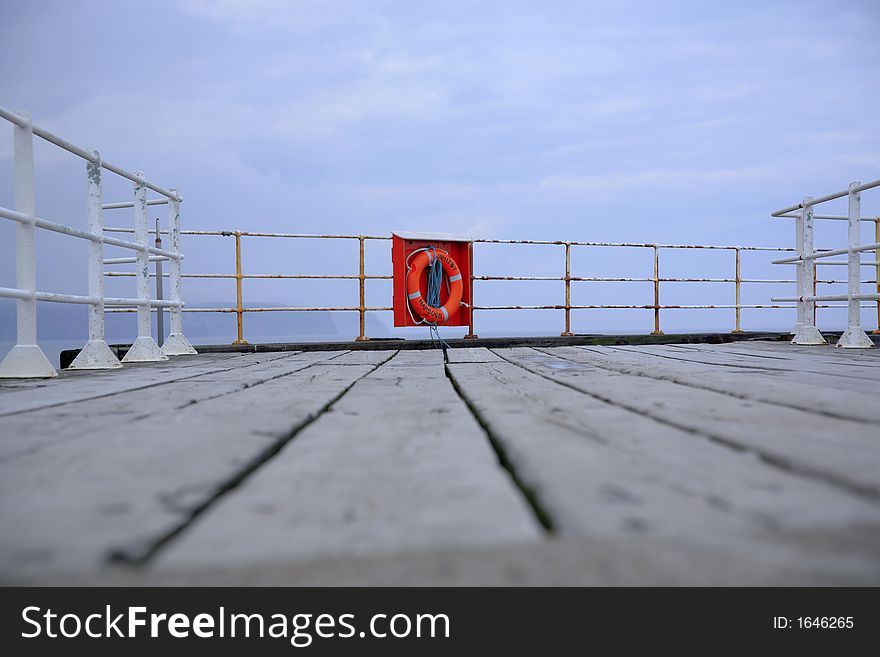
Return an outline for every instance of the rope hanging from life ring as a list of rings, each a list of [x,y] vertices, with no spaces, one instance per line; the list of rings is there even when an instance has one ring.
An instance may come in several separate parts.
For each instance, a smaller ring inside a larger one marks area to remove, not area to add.
[[[422,319],[413,321],[434,325],[447,321],[460,308],[463,289],[462,275],[457,265],[447,252],[433,247],[425,247],[410,254],[407,259],[406,291],[409,305]],[[435,267],[438,262],[446,276],[448,295],[446,303],[439,306],[439,286],[435,285],[434,295],[430,289],[428,296],[437,297],[425,299],[421,292],[421,277],[426,267]]]

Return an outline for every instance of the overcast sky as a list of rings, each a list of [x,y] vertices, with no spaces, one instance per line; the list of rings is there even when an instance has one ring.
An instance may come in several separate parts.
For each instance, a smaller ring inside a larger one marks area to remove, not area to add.
[[[460,231],[481,237],[760,244],[790,244],[791,224],[768,218],[769,212],[809,194],[821,195],[880,173],[880,4],[877,0],[820,2],[414,2],[231,0],[108,2],[33,0],[3,5],[0,26],[0,105],[29,110],[37,123],[81,145],[100,148],[106,159],[130,169],[143,169],[156,183],[181,188],[186,227],[387,234],[393,228]],[[39,213],[82,224],[83,167],[44,148],[38,151]],[[0,204],[11,205],[11,130],[0,130]],[[41,263],[41,281],[83,289],[84,276],[69,274],[81,257],[64,266]],[[1,225],[3,285],[13,281],[11,226]],[[278,269],[290,259],[267,251],[266,264]],[[213,262],[192,260],[187,265],[210,271]],[[130,186],[119,185],[118,198],[129,199]],[[866,196],[866,211],[880,206]],[[130,223],[127,216],[106,223]]]

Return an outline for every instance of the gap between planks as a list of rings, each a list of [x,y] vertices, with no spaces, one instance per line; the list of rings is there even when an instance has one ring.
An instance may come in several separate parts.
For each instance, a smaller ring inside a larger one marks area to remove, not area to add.
[[[186,516],[174,527],[160,535],[146,542],[117,548],[110,553],[109,560],[129,564],[143,564],[153,557],[168,543],[187,529],[202,515],[229,493],[241,485],[275,457],[285,446],[296,438],[298,434],[311,425],[326,413],[360,381],[386,363],[399,352],[394,351],[383,360],[370,366],[369,370],[356,378],[317,410],[295,425],[284,435],[274,441],[265,449],[258,453],[236,473],[217,487],[211,496],[192,508]]]
[[[848,423],[848,431],[840,432],[841,421],[759,402],[746,402],[711,391],[685,387],[670,381],[658,381],[597,368],[586,362],[574,363],[559,369],[552,368],[553,360],[562,363],[567,361],[536,350],[520,348],[494,351],[508,362],[574,390],[677,428],[696,433],[733,449],[749,451],[768,463],[803,476],[817,478],[854,493],[874,499],[880,498],[880,484],[876,476],[878,459],[875,428],[858,423]],[[590,368],[607,373],[602,378],[583,376]],[[768,419],[776,421],[776,427],[767,424]],[[728,401],[719,405],[719,399]]]
[[[3,464],[0,479],[0,524],[19,527],[18,531],[0,534],[0,563],[16,572],[93,569],[103,562],[103,557],[117,545],[133,551],[146,550],[155,539],[176,526],[232,478],[298,423],[307,420],[343,387],[372,368],[366,363],[359,368],[333,366],[323,362],[347,357],[345,353],[288,354],[281,366],[290,368],[287,374],[238,391],[230,400],[222,396],[173,413],[160,428],[144,420],[127,424],[123,432],[98,406],[108,406],[109,399],[89,400],[72,406],[81,410],[90,405],[95,412],[68,418],[60,417],[54,432],[65,438],[41,453],[24,454],[14,462]],[[33,431],[36,436],[42,425],[24,422]],[[26,419],[26,415],[9,417],[6,422]],[[29,436],[15,436],[26,443]],[[273,369],[275,360],[265,364]]]
[[[502,469],[487,437],[445,375],[441,352],[403,351],[358,381],[329,409],[303,430],[256,474],[215,506],[149,563],[156,572],[215,564],[230,565],[286,559],[384,554],[475,545],[506,545],[542,540],[545,534],[509,473]]]

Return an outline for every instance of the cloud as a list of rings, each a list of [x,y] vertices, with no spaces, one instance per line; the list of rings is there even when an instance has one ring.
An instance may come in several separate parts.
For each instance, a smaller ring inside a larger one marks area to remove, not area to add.
[[[879,21],[872,3],[813,4],[791,3],[671,3],[379,2],[189,0],[159,3],[153,13],[127,3],[56,4],[48,21],[38,5],[17,8],[13,27],[1,26],[0,56],[19,63],[0,72],[8,104],[30,109],[38,123],[79,144],[99,148],[107,159],[128,169],[143,169],[160,184],[182,189],[185,220],[189,227],[386,233],[393,228],[450,229],[487,236],[659,241],[790,242],[789,228],[766,220],[767,213],[809,193],[817,195],[845,186],[848,180],[877,178],[880,132],[871,129],[880,97],[880,80],[874,70],[880,47],[870,31]],[[79,168],[70,175],[64,157],[41,148],[38,165],[44,189],[81,191]],[[81,214],[81,198],[56,191],[39,202],[54,217]],[[45,48],[100,25],[101,39],[84,40],[75,48]],[[0,132],[0,161],[8,172],[12,139]],[[0,204],[11,204],[11,184],[0,189]],[[209,270],[212,263],[193,260],[187,266]]]

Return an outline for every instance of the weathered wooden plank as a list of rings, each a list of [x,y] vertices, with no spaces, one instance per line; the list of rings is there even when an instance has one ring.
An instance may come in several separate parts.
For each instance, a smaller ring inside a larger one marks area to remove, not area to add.
[[[151,422],[157,432],[162,430],[163,419],[185,407],[234,393],[321,362],[332,362],[346,352],[287,352],[283,354],[266,354],[232,370],[221,370],[163,384],[11,415],[4,418],[2,423],[4,439],[0,441],[0,464],[6,464],[23,455],[33,455],[42,449],[88,436],[87,428],[100,421],[116,427],[123,427],[132,422]]]
[[[867,572],[880,570],[880,558],[872,542],[880,528],[880,505],[822,483],[779,470],[746,452],[733,450],[696,434],[667,426],[640,414],[588,396],[509,363],[449,365],[451,376],[491,434],[501,443],[519,478],[524,481],[547,511],[559,534],[591,537],[642,536],[655,539],[676,537],[684,550],[722,545],[738,549],[738,557],[750,559],[760,554],[785,553],[802,565],[816,559],[846,561],[859,558]],[[797,544],[789,536],[809,531],[816,534]],[[864,531],[873,526],[875,534]]]
[[[735,343],[715,345],[668,345],[675,347],[676,351],[692,355],[702,353],[709,353],[730,359],[734,362],[759,363],[769,366],[781,366],[800,371],[804,369],[814,370],[832,366],[826,371],[845,376],[849,372],[876,381],[880,375],[880,349],[870,350],[858,350],[840,349],[832,345],[816,346],[809,347],[797,345],[756,342],[746,342],[741,346]]]
[[[807,411],[851,419],[855,418],[870,422],[880,423],[880,407],[875,394],[854,390],[842,395],[829,393],[826,378],[806,372],[790,377],[780,377],[779,371],[748,367],[734,368],[719,368],[714,365],[663,358],[646,349],[637,353],[615,347],[589,347],[559,348],[546,353],[608,368],[624,374],[634,374],[728,394],[736,397],[781,405]]]
[[[121,369],[101,371],[62,371],[57,379],[49,380],[36,387],[32,385],[23,385],[18,389],[7,392],[0,397],[0,416],[27,411],[129,391],[224,370],[231,370],[253,363],[283,357],[281,353],[267,354],[246,353],[230,355],[226,354],[175,357],[171,360],[158,363],[130,364]]]
[[[426,366],[438,366],[442,370],[444,363],[442,350],[438,349],[431,349],[427,350],[402,350],[394,357],[393,362],[396,369],[403,367],[411,366],[419,368]]]
[[[388,360],[389,355],[389,351],[381,350],[361,350],[359,351],[331,352],[319,352],[326,354],[335,354],[333,361],[333,365],[378,365],[383,363]]]
[[[840,349],[832,345],[808,346],[767,341],[739,342],[714,345],[701,345],[717,352],[767,357],[779,359],[797,361],[804,358],[817,362],[826,362],[832,364],[849,366],[856,365],[869,368],[880,369],[880,349],[855,350],[845,349]]]
[[[510,543],[535,540],[542,534],[533,514],[494,454],[483,432],[454,391],[442,368],[442,355],[429,352],[400,352],[391,361],[361,380],[323,416],[299,434],[275,458],[217,504],[158,556],[157,566],[163,569],[209,564],[231,566],[255,561],[399,552],[411,549]]]
[[[818,346],[807,348],[794,345],[788,345],[792,349],[772,348],[764,348],[753,346],[742,348],[730,349],[723,345],[668,345],[675,352],[709,354],[739,362],[760,363],[764,366],[775,366],[804,371],[818,371],[827,374],[862,377],[876,381],[880,375],[880,368],[876,359],[865,359],[863,350],[843,350],[830,345]]]
[[[573,387],[595,397],[673,425],[748,450],[780,466],[823,478],[830,482],[875,496],[880,495],[880,452],[876,426],[827,417],[755,401],[737,399],[731,396],[669,382],[616,372],[589,364],[562,359],[543,352],[521,348],[495,351],[504,358],[534,372]]]
[[[803,362],[794,367],[789,361],[741,354],[723,353],[714,350],[708,351],[686,350],[678,346],[651,345],[649,349],[641,346],[620,346],[615,348],[635,353],[642,353],[681,361],[713,365],[726,369],[757,368],[762,370],[779,372],[782,378],[796,379],[800,373],[809,373],[825,377],[827,387],[855,390],[863,390],[875,383],[869,374],[860,373],[857,369],[843,366],[836,367],[824,363]]]
[[[68,431],[78,439],[67,440],[33,454],[25,454],[0,467],[0,526],[16,529],[0,533],[0,569],[14,572],[99,569],[112,549],[134,556],[149,552],[157,543],[188,521],[192,514],[280,447],[296,429],[313,420],[337,397],[376,366],[339,366],[316,364],[230,395],[203,401],[166,415],[160,423],[146,418],[119,426],[100,416],[80,416]]]
[[[488,349],[483,347],[473,348],[456,348],[448,350],[449,363],[470,363],[493,362],[502,362],[502,359]]]
[[[793,560],[790,553],[781,550],[745,552],[737,545],[688,546],[676,538],[635,535],[623,538],[577,537],[501,545],[451,547],[446,546],[387,554],[347,555],[228,564],[188,565],[160,570],[150,568],[114,569],[98,574],[62,575],[0,576],[0,584],[43,584],[71,586],[512,586],[877,586],[880,582],[880,570],[866,565],[864,560],[835,558],[821,560],[806,553]],[[829,545],[834,546],[834,538],[829,536]]]
[[[30,389],[36,389],[56,386],[62,381],[69,381],[81,378],[98,376],[108,378],[112,375],[121,373],[127,370],[132,370],[131,366],[121,370],[93,371],[85,370],[81,371],[67,369],[58,371],[59,377],[54,379],[6,379],[0,380],[0,396],[10,393]],[[175,357],[169,361],[162,362],[161,365],[165,367],[172,366],[176,369],[186,368],[241,357],[240,353],[224,353],[220,354],[198,354]]]

